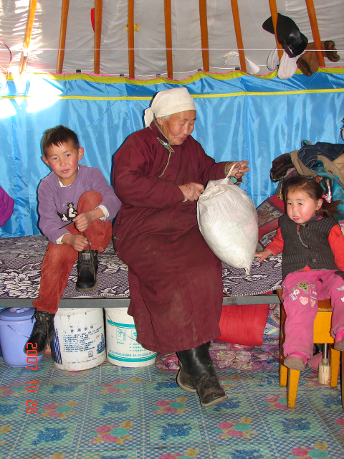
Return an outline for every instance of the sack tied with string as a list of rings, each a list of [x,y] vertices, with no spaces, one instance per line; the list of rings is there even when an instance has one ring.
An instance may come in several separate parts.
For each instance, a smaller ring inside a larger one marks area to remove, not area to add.
[[[240,188],[232,183],[230,177],[231,169],[225,178],[220,180],[209,181],[207,187],[198,200],[197,207],[197,216],[200,232],[211,249],[220,260],[235,268],[244,268],[247,274],[249,274],[251,266],[257,246],[258,238],[258,221],[255,206],[251,198]]]

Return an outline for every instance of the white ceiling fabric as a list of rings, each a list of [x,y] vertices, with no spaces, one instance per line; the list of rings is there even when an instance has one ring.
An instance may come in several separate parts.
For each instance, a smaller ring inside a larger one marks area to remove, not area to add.
[[[157,74],[167,78],[165,43],[164,0],[135,0],[134,13],[134,20],[139,28],[135,33],[135,78],[140,79],[154,78]],[[174,79],[186,78],[203,68],[198,0],[172,0],[172,23],[173,67]],[[100,74],[116,75],[129,75],[128,54],[128,38],[126,29],[128,14],[128,0],[103,0],[103,14],[100,59]],[[56,72],[60,26],[62,0],[38,0],[26,70],[52,73]],[[94,73],[94,34],[89,13],[94,6],[94,0],[70,0],[63,73],[74,73],[78,70],[87,73]],[[260,74],[269,73],[266,63],[270,50],[275,48],[275,37],[263,29],[262,24],[270,15],[269,0],[238,0],[241,27],[246,58],[258,65]],[[225,63],[225,56],[228,52],[237,50],[230,0],[207,0],[210,72],[228,72],[236,66],[235,60]],[[25,35],[29,4],[29,0],[0,0],[0,40],[12,50],[12,69],[18,67]],[[344,66],[344,2],[340,0],[314,0],[321,40],[334,40],[341,59],[336,64],[325,58],[325,67]],[[293,19],[303,34],[307,36],[309,43],[313,41],[305,0],[277,0],[277,8],[279,12]],[[0,64],[3,71],[8,69],[9,53],[4,45],[0,45]]]

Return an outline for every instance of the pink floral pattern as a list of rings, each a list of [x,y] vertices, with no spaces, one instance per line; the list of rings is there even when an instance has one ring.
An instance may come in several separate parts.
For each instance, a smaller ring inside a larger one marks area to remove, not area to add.
[[[187,411],[190,411],[190,409],[185,407],[185,403],[188,401],[187,397],[180,397],[175,400],[163,400],[159,401],[155,404],[158,408],[158,410],[154,411],[154,414],[183,414]]]
[[[159,459],[186,459],[195,458],[197,457],[199,453],[199,449],[197,449],[189,448],[188,450],[183,453],[173,453],[169,452],[162,454],[164,455],[159,456]]]
[[[344,418],[338,418],[340,419],[336,419],[335,422],[338,425],[344,427]],[[343,428],[340,432],[341,435],[344,435],[344,430]]]
[[[277,409],[281,410],[288,409],[286,397],[272,396],[268,396],[264,398],[265,405],[266,404],[268,407],[268,409]]]
[[[328,445],[325,441],[324,443],[316,442],[314,446],[306,447],[302,446],[302,447],[298,446],[298,447],[292,449],[291,452],[292,456],[289,456],[290,459],[330,459],[327,452]]]
[[[225,439],[231,437],[243,437],[249,439],[253,439],[252,435],[256,435],[259,433],[253,430],[252,430],[250,425],[253,419],[244,417],[239,420],[239,422],[235,421],[224,421],[218,424],[218,429],[220,432],[218,439]]]
[[[20,394],[21,393],[26,393],[27,391],[26,385],[23,385],[23,383],[14,383],[8,386],[0,386],[0,396],[4,395],[9,396],[17,396],[17,398]]]
[[[40,417],[47,418],[47,417],[65,419],[69,416],[77,414],[73,411],[73,407],[78,403],[74,401],[70,401],[64,404],[62,403],[53,403],[47,404],[43,406],[43,412],[40,412]]]
[[[99,394],[114,393],[126,394],[128,392],[133,391],[133,389],[129,387],[129,381],[127,380],[119,380],[113,382],[109,384],[102,384],[101,386],[103,389],[99,391]]]
[[[133,427],[133,422],[126,421],[119,425],[105,425],[97,427],[95,431],[98,437],[93,438],[91,443],[101,444],[99,443],[116,443],[121,445],[125,445],[125,440],[134,440],[128,433],[129,429]]]

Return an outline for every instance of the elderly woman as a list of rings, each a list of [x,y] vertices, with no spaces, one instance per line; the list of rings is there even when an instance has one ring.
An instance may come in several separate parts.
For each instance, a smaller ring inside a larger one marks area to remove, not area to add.
[[[173,88],[156,93],[150,108],[145,111],[145,128],[130,135],[114,156],[114,180],[115,192],[122,202],[114,227],[115,249],[120,259],[128,265],[130,296],[129,314],[133,316],[137,331],[137,340],[144,348],[161,353],[177,353],[180,365],[177,382],[182,389],[198,393],[202,406],[216,405],[228,398],[219,383],[209,352],[209,342],[220,335],[219,323],[222,307],[223,291],[221,262],[209,248],[198,229],[196,207],[197,201],[208,181],[224,178],[233,163],[217,163],[205,153],[200,144],[191,137],[196,119],[196,109],[192,98],[186,88]],[[246,161],[240,161],[232,175],[239,181],[248,168]]]

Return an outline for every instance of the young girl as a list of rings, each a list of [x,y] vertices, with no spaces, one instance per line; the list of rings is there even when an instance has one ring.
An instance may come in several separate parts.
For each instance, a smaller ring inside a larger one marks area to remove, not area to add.
[[[340,351],[344,351],[344,237],[337,221],[333,216],[337,206],[338,202],[328,202],[323,189],[314,177],[297,176],[287,179],[284,186],[283,194],[287,215],[283,215],[279,221],[279,227],[275,237],[263,251],[255,254],[261,262],[271,255],[275,255],[282,252],[282,283],[284,307],[286,312],[284,352],[284,365],[289,368],[297,370],[303,370],[307,361],[313,354],[313,327],[318,308],[318,301],[327,298],[331,298],[332,311],[332,323],[331,334],[335,339],[334,348]]]

